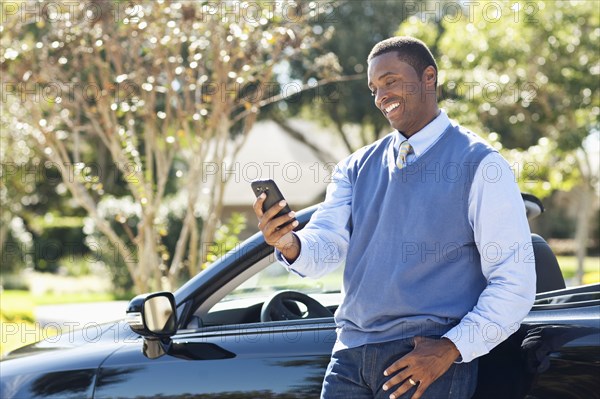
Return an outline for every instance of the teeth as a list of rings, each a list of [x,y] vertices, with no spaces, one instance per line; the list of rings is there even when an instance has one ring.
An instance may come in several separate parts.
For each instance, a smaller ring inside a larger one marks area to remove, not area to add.
[[[394,103],[385,108],[386,113],[392,112],[391,111],[399,106],[399,103]]]

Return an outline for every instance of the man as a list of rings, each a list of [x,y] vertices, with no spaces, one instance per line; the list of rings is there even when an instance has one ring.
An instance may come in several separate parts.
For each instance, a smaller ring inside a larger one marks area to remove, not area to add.
[[[477,359],[516,331],[532,305],[535,294],[535,275],[529,229],[519,191],[507,162],[491,147],[474,134],[452,122],[436,102],[437,65],[425,43],[410,37],[395,37],[383,41],[374,46],[368,58],[368,82],[377,106],[395,130],[384,138],[359,150],[338,164],[324,201],[303,231],[291,232],[297,223],[282,227],[294,214],[273,218],[284,203],[262,212],[263,194],[254,204],[260,228],[267,242],[275,247],[278,258],[290,270],[303,276],[319,277],[345,262],[344,279],[344,299],[335,315],[338,336],[323,385],[322,398],[469,398],[475,390],[477,373]]]

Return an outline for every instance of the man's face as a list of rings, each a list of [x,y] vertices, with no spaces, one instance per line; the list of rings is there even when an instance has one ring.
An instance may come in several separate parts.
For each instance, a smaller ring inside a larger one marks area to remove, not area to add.
[[[412,66],[400,60],[395,52],[390,52],[374,57],[370,62],[368,68],[368,85],[375,99],[375,104],[389,121],[392,127],[408,137],[423,128],[430,121],[431,113],[431,95],[435,99],[435,84],[431,85],[428,76],[433,68],[426,69],[423,75],[426,79],[422,80]]]

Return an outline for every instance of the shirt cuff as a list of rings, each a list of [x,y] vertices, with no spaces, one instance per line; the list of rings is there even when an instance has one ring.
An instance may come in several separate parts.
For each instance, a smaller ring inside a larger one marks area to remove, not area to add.
[[[442,337],[449,339],[456,347],[460,353],[459,357],[454,363],[468,363],[475,359],[488,353],[489,351],[484,342],[476,339],[474,332],[474,330],[460,323],[445,334]]]
[[[278,262],[284,266],[287,270],[297,274],[302,277],[306,277],[294,269],[294,265],[301,265],[303,261],[302,249],[304,246],[300,237],[295,232],[291,232],[298,240],[300,247],[299,255],[294,262],[290,263],[283,255],[278,249],[275,249],[275,257]]]

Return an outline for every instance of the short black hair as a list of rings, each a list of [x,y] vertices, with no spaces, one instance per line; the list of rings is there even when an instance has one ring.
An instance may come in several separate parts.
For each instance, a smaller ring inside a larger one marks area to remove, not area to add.
[[[368,64],[374,57],[391,52],[396,52],[399,60],[405,62],[413,67],[417,73],[420,80],[425,69],[430,65],[434,67],[436,72],[436,85],[438,68],[435,59],[426,44],[420,40],[409,36],[396,36],[384,40],[377,43],[372,49],[367,59]]]

